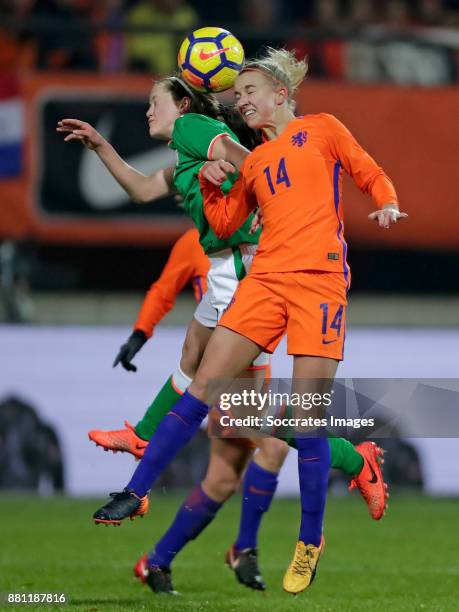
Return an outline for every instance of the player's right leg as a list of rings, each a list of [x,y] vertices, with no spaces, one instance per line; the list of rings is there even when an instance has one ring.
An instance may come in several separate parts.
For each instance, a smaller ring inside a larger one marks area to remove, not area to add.
[[[147,494],[158,477],[186,444],[193,438],[207,414],[210,406],[216,404],[222,390],[226,389],[229,381],[233,381],[239,373],[247,369],[260,353],[260,347],[247,338],[222,327],[217,327],[211,337],[196,375],[190,387],[162,420],[157,430],[153,435],[137,468],[121,494],[123,499],[115,498],[94,513],[94,522],[112,522],[117,523],[135,512],[135,508],[147,499]],[[130,505],[125,504],[124,495],[131,495]],[[220,378],[221,384],[214,384]]]
[[[174,374],[170,376],[148,408],[145,414],[135,427],[131,426],[126,420],[124,429],[116,430],[93,430],[88,433],[89,439],[106,450],[128,452],[132,454],[138,459],[142,457],[149,440],[164,417],[185,391],[189,385],[197,369],[213,329],[216,324],[203,318],[204,324],[195,318],[189,325],[183,346],[180,364]],[[207,321],[209,328],[205,325]]]
[[[139,560],[134,570],[137,577],[143,582],[147,582],[154,592],[161,593],[175,594],[171,580],[171,563],[188,542],[196,539],[215,517],[218,511],[225,501],[234,493],[238,486],[243,472],[253,452],[253,446],[235,439],[226,439],[212,438],[211,443],[209,465],[204,480],[192,490],[180,508],[172,524],[150,553]]]
[[[263,347],[268,352],[273,352],[287,328],[288,352],[294,356],[293,384],[292,393],[301,397],[306,397],[313,393],[329,393],[339,359],[333,355],[322,357],[314,344],[313,349],[320,357],[311,357],[310,320],[320,317],[321,308],[314,309],[311,317],[310,313],[292,312],[291,306],[297,305],[289,293],[293,293],[304,309],[310,300],[310,294],[314,293],[306,281],[304,289],[299,283],[302,279],[295,274],[283,273],[273,275],[249,275],[239,286],[233,303],[222,318],[219,324]],[[295,431],[301,498],[302,517],[298,539],[297,552],[284,580],[284,589],[293,593],[300,592],[309,586],[313,579],[321,549],[323,514],[324,514],[330,463],[330,452],[327,437],[320,437],[322,433],[310,432],[304,438],[301,431]],[[200,388],[200,375],[207,373],[206,368],[212,373],[211,339],[197,374],[189,390],[199,398],[204,395],[205,388]],[[323,351],[322,337],[319,337],[319,348]],[[218,374],[214,373],[208,378],[217,378]],[[307,281],[312,284],[308,276]]]

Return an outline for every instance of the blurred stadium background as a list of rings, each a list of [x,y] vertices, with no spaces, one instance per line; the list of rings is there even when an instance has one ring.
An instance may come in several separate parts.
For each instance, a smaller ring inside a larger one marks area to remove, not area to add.
[[[455,0],[240,0],[232,2],[193,0],[0,0],[0,347],[0,491],[101,496],[120,487],[134,466],[129,457],[106,455],[89,444],[85,434],[91,427],[120,428],[125,418],[135,423],[178,360],[185,329],[195,308],[191,290],[185,292],[136,360],[140,371],[135,375],[110,367],[116,352],[128,335],[145,291],[160,273],[172,244],[191,225],[173,198],[140,207],[131,202],[92,153],[75,144],[64,145],[54,126],[62,117],[77,117],[94,124],[132,165],[149,174],[171,159],[167,147],[149,140],[145,116],[152,76],[175,71],[177,46],[185,34],[199,25],[221,25],[239,37],[250,57],[264,45],[285,46],[310,60],[310,75],[298,94],[298,112],[330,112],[338,116],[392,177],[409,220],[384,233],[366,220],[372,204],[347,180],[344,187],[345,215],[352,279],[346,359],[339,373],[343,377],[459,379],[459,225],[457,160],[459,91],[459,3]],[[394,485],[430,496],[459,496],[458,438],[401,438],[388,455],[387,476]],[[164,477],[161,489],[189,488],[205,470],[207,442],[204,433]],[[292,452],[281,478],[280,494],[296,495],[295,459]],[[273,376],[288,376],[291,363],[282,344],[273,360]],[[343,481],[332,479],[332,491],[338,495],[346,493]],[[457,414],[459,405],[451,405],[451,414]]]

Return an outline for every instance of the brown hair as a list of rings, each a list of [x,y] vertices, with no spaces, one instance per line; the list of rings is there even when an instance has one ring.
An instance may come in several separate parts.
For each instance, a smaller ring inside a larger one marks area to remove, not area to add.
[[[201,114],[223,122],[237,135],[242,145],[251,150],[261,143],[261,132],[250,128],[246,125],[239,113],[233,108],[222,105],[213,94],[202,93],[193,89],[181,78],[177,76],[168,76],[157,83],[163,83],[171,94],[175,102],[178,104],[186,97],[190,99],[190,106],[186,112]]]

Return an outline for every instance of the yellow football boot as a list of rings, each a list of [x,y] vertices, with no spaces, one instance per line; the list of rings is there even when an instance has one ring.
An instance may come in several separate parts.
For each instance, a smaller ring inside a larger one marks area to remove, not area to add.
[[[316,571],[319,559],[325,545],[325,541],[322,535],[321,545],[318,547],[311,544],[306,545],[301,540],[297,542],[295,552],[292,560],[284,576],[283,583],[283,589],[287,592],[295,595],[303,591],[310,586],[315,576]]]

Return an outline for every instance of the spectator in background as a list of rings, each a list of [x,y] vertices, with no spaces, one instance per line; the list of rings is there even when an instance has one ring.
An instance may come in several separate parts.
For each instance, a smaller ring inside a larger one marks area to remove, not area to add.
[[[250,29],[253,34],[253,38],[243,41],[246,58],[256,57],[260,53],[261,47],[269,41],[269,44],[276,46],[283,46],[284,40],[273,38],[276,34],[276,29],[282,22],[281,6],[279,0],[240,0],[238,13],[241,21],[245,27]]]
[[[82,9],[75,0],[35,0],[29,15],[47,28],[27,31],[27,36],[36,42],[37,56],[37,65],[38,69],[57,70],[70,69],[91,70],[95,69],[97,64],[95,51],[90,30],[90,22],[87,9],[82,2]],[[52,30],[48,28],[51,24],[55,26]]]
[[[329,32],[329,37],[319,41],[308,41],[304,39],[291,39],[286,46],[295,53],[296,57],[300,59],[307,56],[309,65],[309,72],[313,78],[323,77],[335,79],[342,79],[344,75],[344,41],[339,39],[334,33],[339,31],[343,24],[342,13],[342,5],[340,0],[315,0],[312,13],[312,23],[307,24]]]
[[[410,27],[413,23],[411,16],[410,9],[406,0],[386,0],[383,7],[383,12],[385,25],[394,30],[403,30]]]
[[[446,12],[444,8],[442,0],[418,0],[417,7],[417,24],[421,26],[442,26],[446,24],[447,18]]]
[[[380,80],[381,76],[378,55],[378,48],[374,43],[357,36],[346,42],[344,50],[344,66],[343,74],[344,78],[353,81],[360,81],[371,82]],[[375,3],[371,0],[350,0],[348,9],[347,22],[352,31],[355,31],[357,35],[367,27],[376,24],[378,16],[376,10]]]
[[[102,0],[94,6],[91,15],[93,23],[102,23],[108,25],[107,29],[103,29],[96,34],[95,41],[99,70],[104,73],[114,73],[121,72],[126,68],[125,55],[125,36],[122,29],[125,19],[124,4],[123,0]]]
[[[349,0],[346,18],[346,22],[352,29],[357,30],[372,25],[376,24],[377,17],[374,0]]]
[[[379,45],[378,57],[383,79],[403,85],[437,86],[451,82],[454,78],[454,71],[451,53],[445,48],[424,42],[390,39]],[[414,17],[410,12],[410,7],[406,1],[398,0],[388,0],[386,4],[386,18],[389,29],[396,33],[405,32],[414,26]]]
[[[384,25],[387,29],[388,38],[377,43],[371,43],[357,40],[348,42],[346,46],[346,77],[350,80],[367,82],[376,81],[386,81],[408,86],[412,85],[435,86],[448,83],[454,81],[454,66],[450,51],[440,46],[414,40],[408,40],[404,37],[415,29],[415,15],[411,13],[412,5],[402,0],[387,0],[383,7]],[[420,3],[418,8],[422,8]]]
[[[127,37],[127,61],[129,69],[146,71],[158,75],[170,74],[177,68],[177,57],[178,49],[181,38],[173,34],[157,32],[159,33],[129,33]],[[144,26],[162,29],[182,29],[186,31],[193,30],[197,23],[198,17],[194,9],[183,0],[143,0],[128,12],[127,19],[128,25],[137,26]]]
[[[29,69],[33,67],[35,63],[35,50],[33,44],[24,40],[23,36],[19,33],[5,28],[0,28],[0,74],[4,78],[8,75],[14,76],[23,69]],[[20,20],[24,19],[31,0],[0,0],[0,16]]]
[[[326,28],[335,28],[339,26],[341,22],[342,10],[342,4],[340,0],[315,0],[313,7],[313,18],[315,25]]]

